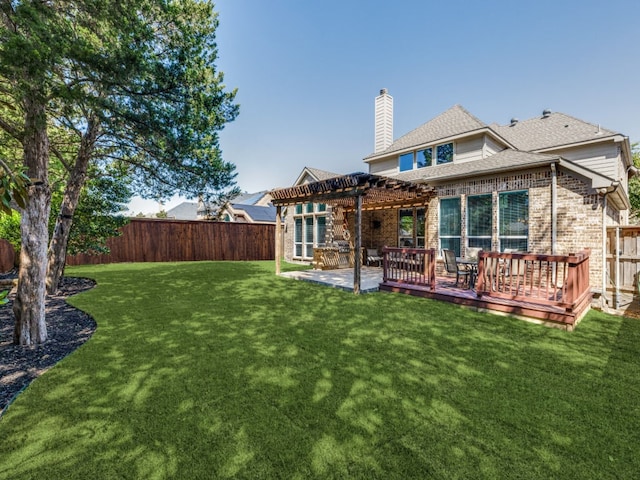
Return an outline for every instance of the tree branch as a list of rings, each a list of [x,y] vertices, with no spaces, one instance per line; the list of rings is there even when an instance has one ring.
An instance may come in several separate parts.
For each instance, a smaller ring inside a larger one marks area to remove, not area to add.
[[[71,166],[64,158],[64,157],[55,145],[50,144],[50,150],[61,163],[65,169],[69,172],[71,171]]]
[[[0,128],[2,129],[12,137],[18,141],[22,144],[23,143],[24,133],[17,128],[17,127],[6,121],[0,116]]]

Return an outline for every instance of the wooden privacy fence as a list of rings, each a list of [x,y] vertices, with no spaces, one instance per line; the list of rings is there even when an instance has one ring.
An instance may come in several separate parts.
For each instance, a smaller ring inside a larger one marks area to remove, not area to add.
[[[568,311],[573,311],[583,306],[584,302],[590,300],[589,271],[590,250],[586,249],[575,254],[567,255],[544,255],[521,253],[480,252],[478,258],[478,278],[476,288],[478,296],[485,296],[530,302],[561,307]]]
[[[0,273],[4,273],[8,272],[14,268],[15,260],[15,251],[13,247],[10,242],[5,239],[0,239]]]
[[[634,312],[634,316],[640,312],[639,292],[640,280],[640,225],[632,226],[607,227],[606,250],[606,289],[607,299],[611,300],[610,306],[616,309]]]
[[[132,218],[129,224],[122,226],[122,236],[110,238],[106,243],[112,253],[96,255],[80,254],[67,257],[67,265],[73,265],[131,262],[162,262],[216,260],[234,260],[238,261],[271,260],[275,259],[275,225],[243,223]]]
[[[607,250],[606,259],[607,271],[609,279],[609,286],[625,292],[633,292],[637,290],[638,278],[638,274],[640,271],[640,226],[626,226],[622,227],[607,227],[607,241],[606,246]]]

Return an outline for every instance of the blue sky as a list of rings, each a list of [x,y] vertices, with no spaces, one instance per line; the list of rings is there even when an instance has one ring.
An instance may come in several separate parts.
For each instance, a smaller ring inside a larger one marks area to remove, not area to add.
[[[227,89],[238,88],[239,117],[220,133],[224,160],[236,164],[238,187],[251,192],[292,185],[305,165],[339,173],[367,171],[362,159],[373,151],[373,125],[374,97],[385,87],[394,98],[394,139],[406,133],[458,103],[485,123],[507,124],[513,116],[522,120],[540,115],[544,108],[562,112],[629,136],[632,143],[640,140],[640,37],[640,4],[637,0],[581,1],[558,0],[514,1],[428,1],[328,0],[321,2],[293,0],[219,0],[218,67],[224,73]],[[155,202],[133,202],[132,211],[158,211]],[[183,199],[173,198],[165,207],[170,208]]]

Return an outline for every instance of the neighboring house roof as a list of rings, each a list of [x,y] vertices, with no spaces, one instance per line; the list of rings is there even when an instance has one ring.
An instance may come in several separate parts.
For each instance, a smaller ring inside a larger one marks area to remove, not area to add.
[[[374,157],[384,156],[391,153],[424,144],[432,143],[447,138],[477,130],[485,129],[488,126],[471,114],[460,105],[455,105],[431,120],[396,140],[385,150],[367,156],[365,160]]]
[[[263,191],[252,193],[245,192],[233,198],[233,203],[237,204],[248,205],[255,205],[259,203],[269,192],[265,190]]]
[[[310,167],[304,167],[302,171],[294,183],[294,186],[304,182],[305,177],[310,177],[314,181],[320,181],[341,176],[342,174],[331,172]]]
[[[271,223],[275,223],[276,217],[276,207],[270,205],[266,206],[247,205],[232,203],[231,208],[236,215],[244,213],[248,221],[259,223],[263,223],[267,222]]]
[[[242,193],[221,205],[214,203],[199,202],[197,212],[199,217],[211,216],[214,217],[223,210],[228,205],[234,204],[243,205],[248,205],[269,206],[271,198],[268,191],[263,191],[251,193],[247,192]]]
[[[506,126],[491,124],[490,128],[519,149],[527,151],[535,151],[553,148],[597,140],[617,135],[619,135],[615,132],[559,112],[548,112],[542,116],[522,121],[518,121]]]
[[[170,209],[166,213],[168,218],[182,220],[198,220],[198,213],[197,215],[198,208],[198,203],[185,201]]]

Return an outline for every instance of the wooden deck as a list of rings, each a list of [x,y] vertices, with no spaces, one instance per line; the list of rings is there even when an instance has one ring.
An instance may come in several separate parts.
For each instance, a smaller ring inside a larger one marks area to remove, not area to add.
[[[444,281],[436,276],[437,266],[436,249],[424,249],[383,247],[383,280],[380,285],[380,290],[421,296],[457,304],[479,310],[506,314],[572,331],[590,308],[591,296],[589,285],[589,263],[590,251],[586,249],[574,254],[560,255],[533,254],[522,252],[478,252],[476,281],[473,289],[458,288],[453,279]]]
[[[362,281],[361,293],[367,293],[379,291],[401,293],[443,301],[455,304],[478,311],[506,315],[571,331],[589,309],[589,301],[578,311],[568,312],[562,307],[484,296],[478,297],[476,290],[454,286],[455,277],[437,276],[434,290],[427,286],[390,281],[383,281],[383,269],[376,267],[363,267],[361,277]],[[353,269],[344,268],[332,270],[312,270],[296,271],[281,273],[281,276],[324,285],[349,291],[353,291]]]
[[[460,305],[474,310],[506,315],[571,331],[575,327],[590,308],[590,302],[586,302],[578,311],[569,312],[561,307],[530,302],[484,296],[479,297],[474,289],[455,287],[455,277],[448,277],[436,276],[436,287],[433,291],[429,287],[389,281],[379,284],[379,291],[400,293],[434,299]]]

